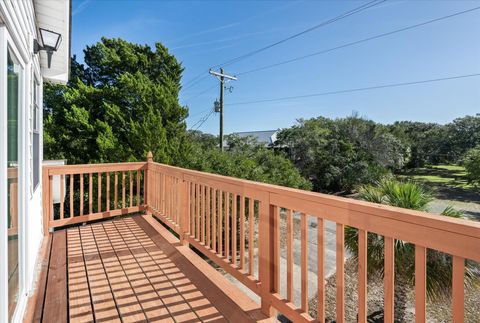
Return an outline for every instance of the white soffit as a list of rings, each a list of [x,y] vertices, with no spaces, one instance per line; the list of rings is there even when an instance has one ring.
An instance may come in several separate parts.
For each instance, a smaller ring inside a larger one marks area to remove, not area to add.
[[[51,67],[48,68],[47,56],[45,51],[39,51],[42,74],[45,80],[58,83],[65,83],[68,81],[70,65],[70,48],[71,0],[34,0],[36,22],[37,28],[42,28],[56,32],[61,34],[62,40],[59,49],[53,53]],[[41,41],[38,29],[37,31],[37,40]]]

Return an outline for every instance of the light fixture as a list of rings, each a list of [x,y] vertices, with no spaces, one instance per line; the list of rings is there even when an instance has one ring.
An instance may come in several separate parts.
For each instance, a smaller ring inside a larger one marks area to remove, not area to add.
[[[51,61],[53,53],[57,51],[60,45],[62,39],[61,34],[48,30],[39,27],[40,36],[42,41],[42,45],[34,38],[34,53],[37,54],[41,50],[45,50],[47,53],[48,68],[52,67],[51,66]]]

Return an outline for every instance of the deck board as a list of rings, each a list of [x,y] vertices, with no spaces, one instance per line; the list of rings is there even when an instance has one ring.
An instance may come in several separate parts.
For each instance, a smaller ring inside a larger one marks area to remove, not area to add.
[[[57,231],[51,235],[51,251],[46,259],[45,279],[41,281],[40,292],[43,303],[37,302],[35,313],[41,313],[43,322],[252,322],[256,321],[232,297],[224,293],[219,286],[212,281],[174,246],[170,237],[164,237],[166,231],[161,233],[140,215],[103,221]]]
[[[53,234],[52,247],[52,251],[53,253],[50,259],[45,295],[45,299],[42,322],[66,322],[68,319],[67,315],[68,311],[67,308],[68,302],[67,293],[66,266],[67,268],[66,257],[66,231],[58,231]]]

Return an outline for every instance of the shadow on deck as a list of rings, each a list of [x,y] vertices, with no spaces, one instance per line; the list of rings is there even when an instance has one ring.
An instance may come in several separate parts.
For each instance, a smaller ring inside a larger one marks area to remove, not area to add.
[[[254,322],[266,319],[259,310],[259,305],[251,300],[204,261],[187,246],[182,246],[176,238],[150,216],[144,215],[105,221],[64,229],[51,234],[42,273],[40,277],[38,295],[34,312],[34,322],[221,322]]]

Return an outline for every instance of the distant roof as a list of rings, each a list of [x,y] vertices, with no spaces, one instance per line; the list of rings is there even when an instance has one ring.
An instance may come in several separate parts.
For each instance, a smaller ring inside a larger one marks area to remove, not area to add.
[[[232,133],[241,137],[251,137],[255,138],[258,143],[262,143],[268,146],[274,144],[274,143],[277,139],[277,134],[278,130],[267,130],[263,131],[259,131],[241,132]]]

